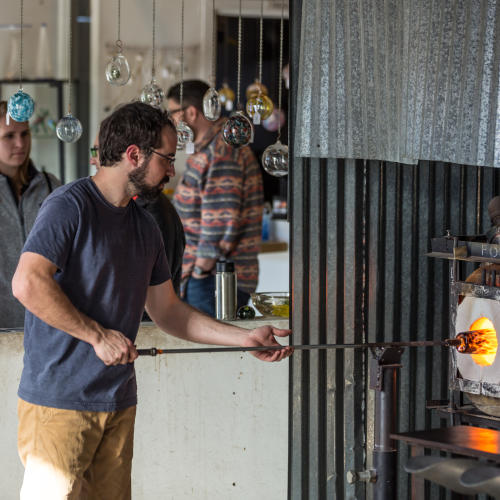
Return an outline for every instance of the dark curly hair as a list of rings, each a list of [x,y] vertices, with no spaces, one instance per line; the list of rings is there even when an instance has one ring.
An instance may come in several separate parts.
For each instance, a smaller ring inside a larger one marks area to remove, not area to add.
[[[112,166],[121,161],[122,157],[128,146],[134,144],[146,153],[147,158],[153,149],[161,147],[161,133],[164,127],[169,127],[176,134],[175,126],[169,117],[167,111],[152,106],[138,101],[134,101],[120,106],[109,116],[101,122],[99,133],[99,161],[102,166]]]

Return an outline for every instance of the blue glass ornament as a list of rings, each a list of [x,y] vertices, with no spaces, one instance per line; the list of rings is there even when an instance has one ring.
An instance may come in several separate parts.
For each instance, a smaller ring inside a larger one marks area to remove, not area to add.
[[[241,111],[237,111],[225,123],[222,130],[223,140],[229,145],[236,148],[249,144],[253,138],[253,127],[250,121]]]
[[[71,113],[68,113],[59,120],[56,127],[56,132],[57,136],[61,141],[69,143],[74,143],[81,137],[83,129],[81,124],[79,120],[71,115]]]
[[[15,121],[20,122],[24,122],[28,121],[34,112],[34,101],[30,95],[26,93],[20,88],[14,95],[9,98],[8,103],[8,113]]]

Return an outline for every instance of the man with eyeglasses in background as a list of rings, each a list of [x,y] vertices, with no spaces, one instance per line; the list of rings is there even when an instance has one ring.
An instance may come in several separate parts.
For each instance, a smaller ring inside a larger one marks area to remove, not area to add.
[[[174,290],[160,232],[152,217],[133,201],[133,196],[156,197],[175,173],[176,131],[166,112],[143,103],[135,102],[121,106],[101,123],[99,134],[99,155],[101,166],[95,176],[79,179],[60,188],[46,199],[24,247],[12,283],[14,296],[27,308],[24,343],[25,348],[24,365],[18,393],[18,450],[25,469],[21,500],[59,500],[71,498],[99,498],[126,500],[131,499],[131,471],[137,388],[133,362],[139,356],[134,344],[144,307],[159,328],[173,335],[193,342],[233,346],[278,346],[275,336],[286,337],[291,331],[265,326],[250,330],[219,322],[201,313],[178,298]],[[278,361],[292,354],[292,348],[286,348],[253,352],[254,356],[265,361]]]
[[[161,192],[156,197],[151,199],[138,195],[133,200],[142,208],[149,212],[154,218],[161,232],[168,262],[170,267],[170,271],[172,276],[172,283],[175,291],[179,296],[182,270],[182,262],[185,245],[185,237],[182,223],[176,209],[165,194]],[[93,145],[90,149],[90,164],[96,168],[96,172],[100,168],[99,157],[99,143],[97,135]],[[145,321],[150,319],[145,311],[143,319]]]
[[[211,316],[215,316],[215,269],[217,258],[222,257],[234,261],[237,278],[237,307],[248,304],[250,294],[256,290],[259,272],[258,255],[261,242],[263,209],[264,205],[262,176],[257,160],[250,147],[233,148],[224,142],[221,132],[225,117],[213,122],[206,119],[203,113],[203,97],[209,86],[200,80],[188,80],[183,82],[183,104],[180,108],[180,83],[171,87],[167,94],[168,109],[174,122],[182,120],[194,131],[195,152],[187,158],[185,171],[176,188],[174,203],[183,223],[186,236],[186,245],[183,262],[181,293],[185,301]]]

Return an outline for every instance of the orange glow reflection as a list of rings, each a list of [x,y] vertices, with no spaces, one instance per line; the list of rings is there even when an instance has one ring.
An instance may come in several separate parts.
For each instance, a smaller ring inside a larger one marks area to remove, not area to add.
[[[487,317],[482,317],[475,321],[470,327],[470,331],[481,331],[481,333],[472,337],[470,344],[476,354],[471,354],[473,361],[482,366],[490,366],[494,361],[496,356],[498,344],[496,331],[492,322]]]

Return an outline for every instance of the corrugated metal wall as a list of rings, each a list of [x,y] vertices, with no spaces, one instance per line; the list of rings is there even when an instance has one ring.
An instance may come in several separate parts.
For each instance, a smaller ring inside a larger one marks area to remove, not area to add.
[[[472,234],[489,228],[486,206],[491,197],[499,193],[500,170],[426,162],[411,166],[387,163],[346,160],[294,159],[291,200],[292,250],[291,258],[293,301],[292,323],[294,343],[345,343],[369,341],[442,339],[448,337],[448,262],[426,257],[432,236],[443,235],[448,228],[455,234]],[[364,483],[346,484],[345,477],[348,470],[361,471],[370,466],[373,431],[373,391],[368,389],[367,368],[369,351],[295,352],[291,367],[290,478],[289,499],[366,498]],[[405,349],[399,380],[399,431],[423,429],[444,424],[424,408],[427,400],[447,398],[447,350],[443,348]],[[401,470],[397,498],[408,498],[408,476]],[[407,447],[400,445],[399,470],[408,457]],[[428,498],[438,498],[435,487]]]
[[[415,164],[418,159],[500,167],[500,137],[497,133],[500,120],[498,107],[500,60],[500,2],[493,0],[310,0],[302,3],[300,62],[298,97],[296,110],[298,126],[293,136],[298,154],[304,157],[327,157],[366,158]]]
[[[455,234],[474,234],[489,228],[486,206],[491,197],[500,193],[500,171],[495,169],[426,162],[411,166],[375,161],[294,158],[294,147],[290,143],[292,163],[289,178],[289,202],[291,229],[291,257],[292,323],[294,343],[335,343],[368,341],[442,339],[448,336],[448,262],[427,258],[431,237],[443,235],[448,228]],[[360,471],[370,466],[373,437],[374,394],[368,387],[367,369],[368,351],[296,352],[292,358],[290,375],[289,498],[295,500],[370,498],[370,487],[363,483],[347,484],[346,470]],[[424,408],[426,400],[447,398],[447,350],[439,348],[419,348],[405,351],[399,378],[398,426],[400,431],[429,428],[443,423]],[[297,98],[297,82],[292,79],[297,70],[301,1],[291,3],[291,103]],[[409,476],[401,470],[408,457],[408,447],[400,445],[398,499],[409,498]],[[427,498],[446,498],[450,495],[434,486],[427,489]],[[291,133],[294,137],[295,118],[291,115]]]

